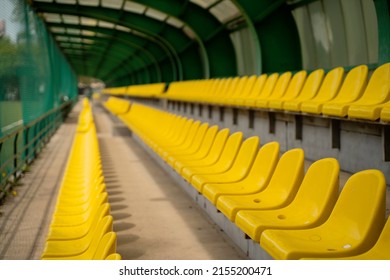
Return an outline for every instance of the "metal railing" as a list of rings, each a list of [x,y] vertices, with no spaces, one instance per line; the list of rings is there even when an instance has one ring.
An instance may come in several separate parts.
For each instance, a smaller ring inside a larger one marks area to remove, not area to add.
[[[72,108],[73,101],[67,101],[58,107],[51,110],[35,120],[0,138],[0,203],[10,191],[22,173],[26,170],[28,166],[37,156],[43,147],[49,140],[54,133],[63,122]]]

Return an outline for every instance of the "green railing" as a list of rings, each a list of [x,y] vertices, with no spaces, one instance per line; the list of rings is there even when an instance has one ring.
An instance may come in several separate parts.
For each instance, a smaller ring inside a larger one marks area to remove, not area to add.
[[[31,122],[0,138],[0,201],[4,199],[6,195],[10,192],[20,176],[26,170],[29,165],[37,156],[45,144],[46,144],[57,129],[63,122],[72,108],[73,101],[67,101],[58,107],[53,109]]]

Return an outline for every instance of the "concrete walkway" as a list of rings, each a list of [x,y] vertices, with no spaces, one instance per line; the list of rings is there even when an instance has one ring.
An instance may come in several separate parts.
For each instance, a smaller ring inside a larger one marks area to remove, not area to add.
[[[246,258],[225,235],[221,232],[186,194],[129,135],[128,129],[120,123],[103,112],[101,108],[95,107],[95,121],[97,128],[104,172],[112,215],[114,219],[114,229],[117,233],[118,239],[117,251],[122,255],[123,259],[199,259],[203,260],[216,259],[242,259]]]

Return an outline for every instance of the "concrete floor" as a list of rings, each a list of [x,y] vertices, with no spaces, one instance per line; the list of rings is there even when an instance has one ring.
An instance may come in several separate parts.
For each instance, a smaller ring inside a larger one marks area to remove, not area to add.
[[[243,259],[247,258],[235,246],[211,221],[169,176],[129,135],[129,130],[119,122],[102,112],[101,108],[95,107],[95,116],[106,184],[111,206],[111,212],[114,219],[114,229],[117,233],[118,239],[117,251],[121,254],[123,259],[199,259],[203,260],[216,259]]]

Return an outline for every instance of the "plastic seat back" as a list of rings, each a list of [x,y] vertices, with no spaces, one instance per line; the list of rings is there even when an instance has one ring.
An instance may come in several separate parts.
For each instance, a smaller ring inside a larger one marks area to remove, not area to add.
[[[189,132],[186,137],[185,140],[182,145],[179,146],[183,148],[184,149],[188,149],[191,145],[195,139],[195,137],[201,125],[201,122],[199,121],[195,121],[192,125],[189,131]]]
[[[337,258],[339,259],[350,260],[390,260],[390,249],[389,251],[390,245],[390,218],[388,218],[386,223],[377,241],[373,247],[367,251],[361,254],[356,255],[349,257],[341,258]],[[315,259],[313,258],[305,258],[308,259]]]
[[[231,167],[237,155],[243,140],[243,133],[241,132],[236,132],[229,136],[227,140],[220,157],[217,162],[218,168],[225,169],[225,170]]]
[[[263,88],[268,77],[267,74],[263,74],[259,76],[258,76],[253,86],[250,91],[247,95],[242,97],[243,99],[244,100],[239,100],[239,104],[243,105],[244,104],[249,100],[256,98],[259,95]]]
[[[317,95],[312,99],[312,101],[319,102],[323,102],[331,100],[336,96],[340,88],[344,74],[344,68],[342,67],[338,67],[331,70],[331,71],[327,73]]]
[[[243,178],[249,171],[252,165],[258,151],[260,142],[259,136],[258,138],[256,135],[245,140],[242,144],[234,162],[230,170],[229,169],[229,173],[231,172],[236,178],[239,177]]]
[[[304,150],[296,148],[288,151],[283,154],[279,160],[269,183],[264,190],[247,196],[221,196],[217,202],[217,208],[227,217],[233,222],[238,211],[244,209],[271,209],[283,207],[292,201],[301,183],[304,175]]]
[[[208,186],[203,187],[203,195],[216,206],[218,197],[222,195],[243,194],[249,194],[258,192],[264,189],[267,185],[273,173],[279,158],[279,150],[280,146],[278,142],[271,142],[262,146],[258,152],[246,177],[239,181]]]
[[[330,216],[324,223],[315,228],[300,230],[266,230],[261,237],[261,246],[276,259],[288,259],[337,257],[346,257],[353,256],[368,251],[376,242],[380,234],[385,222],[386,195],[386,185],[383,173],[378,170],[365,170],[352,175],[345,184]]]
[[[301,183],[304,176],[304,150],[297,148],[286,152],[281,156],[273,174],[269,184],[266,189],[262,192],[262,196],[266,197],[268,193],[273,195],[278,194],[276,195],[280,196],[275,199],[282,203],[281,205],[285,205],[291,202],[295,195]]]
[[[248,76],[242,76],[244,77],[240,77],[236,86],[226,97],[226,99],[233,99],[240,95],[245,87],[248,80]]]
[[[205,134],[202,142],[200,143],[200,147],[197,153],[198,158],[202,158],[206,156],[210,150],[218,132],[219,127],[216,125],[209,127]]]
[[[390,99],[390,63],[386,63],[377,68],[372,75],[362,97],[360,99],[353,103],[353,105],[375,105],[383,103]]]
[[[262,232],[268,228],[308,228],[319,224],[326,220],[330,213],[335,203],[338,193],[338,184],[339,166],[337,160],[333,159],[323,159],[312,164],[308,170],[294,199],[290,204],[282,208],[266,211],[247,210],[239,211],[236,218],[235,223],[239,227],[249,236],[254,240],[259,241]]]
[[[219,158],[220,157],[223,150],[229,137],[230,130],[227,128],[220,130],[217,134],[214,141],[209,153],[208,152],[207,159],[206,157],[204,163],[207,167],[207,165],[215,163]]]
[[[326,223],[335,229],[338,228],[351,238],[355,240],[360,248],[367,250],[374,245],[383,227],[385,219],[385,195],[386,185],[384,175],[379,170],[366,170],[353,174],[346,183],[335,206],[330,218]]]
[[[297,216],[303,221],[304,219],[306,227],[321,224],[328,218],[335,204],[338,197],[339,180],[339,164],[337,160],[333,158],[326,158],[317,161],[312,164],[307,171],[293,201],[283,209],[286,213],[286,223],[288,223],[288,216]]]
[[[202,123],[199,127],[194,135],[193,139],[190,144],[190,146],[186,150],[186,154],[188,154],[195,153],[200,147],[202,143],[204,137],[209,127],[209,124],[207,123]]]
[[[246,179],[245,180],[252,185],[256,186],[257,191],[262,191],[268,184],[276,167],[279,160],[279,156],[280,144],[277,142],[269,142],[261,147],[256,157],[252,167]]]
[[[258,99],[265,99],[269,97],[274,89],[279,77],[279,75],[278,73],[274,73],[269,76],[268,77],[265,83],[263,88],[257,97],[254,98]]]
[[[270,99],[267,106],[270,108],[277,109],[281,109],[282,107],[283,101],[290,100],[291,100],[297,97],[301,91],[303,86],[306,79],[307,73],[304,69],[295,74],[294,75],[291,80],[288,86],[284,95],[280,97],[275,96]]]
[[[115,114],[118,115],[127,113],[130,108],[130,104],[131,105],[129,101],[117,98],[116,98],[114,103],[112,103],[112,108]]]
[[[256,75],[249,76],[246,82],[245,85],[242,90],[242,91],[236,93],[238,94],[234,97],[236,98],[235,101],[241,98],[243,98],[247,97],[250,93],[252,89],[253,88],[255,83],[256,83],[257,77]]]
[[[171,140],[167,142],[162,139],[163,141],[164,142],[158,143],[160,146],[175,146],[183,144],[192,130],[191,130],[195,122],[193,119],[187,119],[189,120],[185,120],[185,122],[184,126],[182,130],[178,130],[172,140]]]
[[[326,108],[326,104],[339,103],[349,103],[353,102],[359,98],[362,94],[365,86],[367,82],[368,68],[366,65],[361,65],[356,67],[355,67],[347,73],[346,77],[341,87],[339,92],[336,97],[332,100],[327,102],[324,106]]]
[[[116,245],[117,237],[115,232],[108,232],[103,236],[99,242],[95,253],[93,257],[94,260],[103,260],[107,258],[109,256],[116,253]]]
[[[267,108],[267,106],[270,100],[280,98],[284,95],[288,86],[292,76],[291,72],[286,72],[279,76],[279,77],[270,95],[265,98],[260,97],[260,99],[258,99],[256,103],[256,107],[265,108]]]
[[[324,70],[322,69],[318,69],[314,71],[308,76],[302,89],[298,96],[290,101],[286,101],[283,105],[283,109],[288,110],[299,110],[299,106],[300,102],[306,101],[312,99],[317,93],[323,79],[324,74]]]

